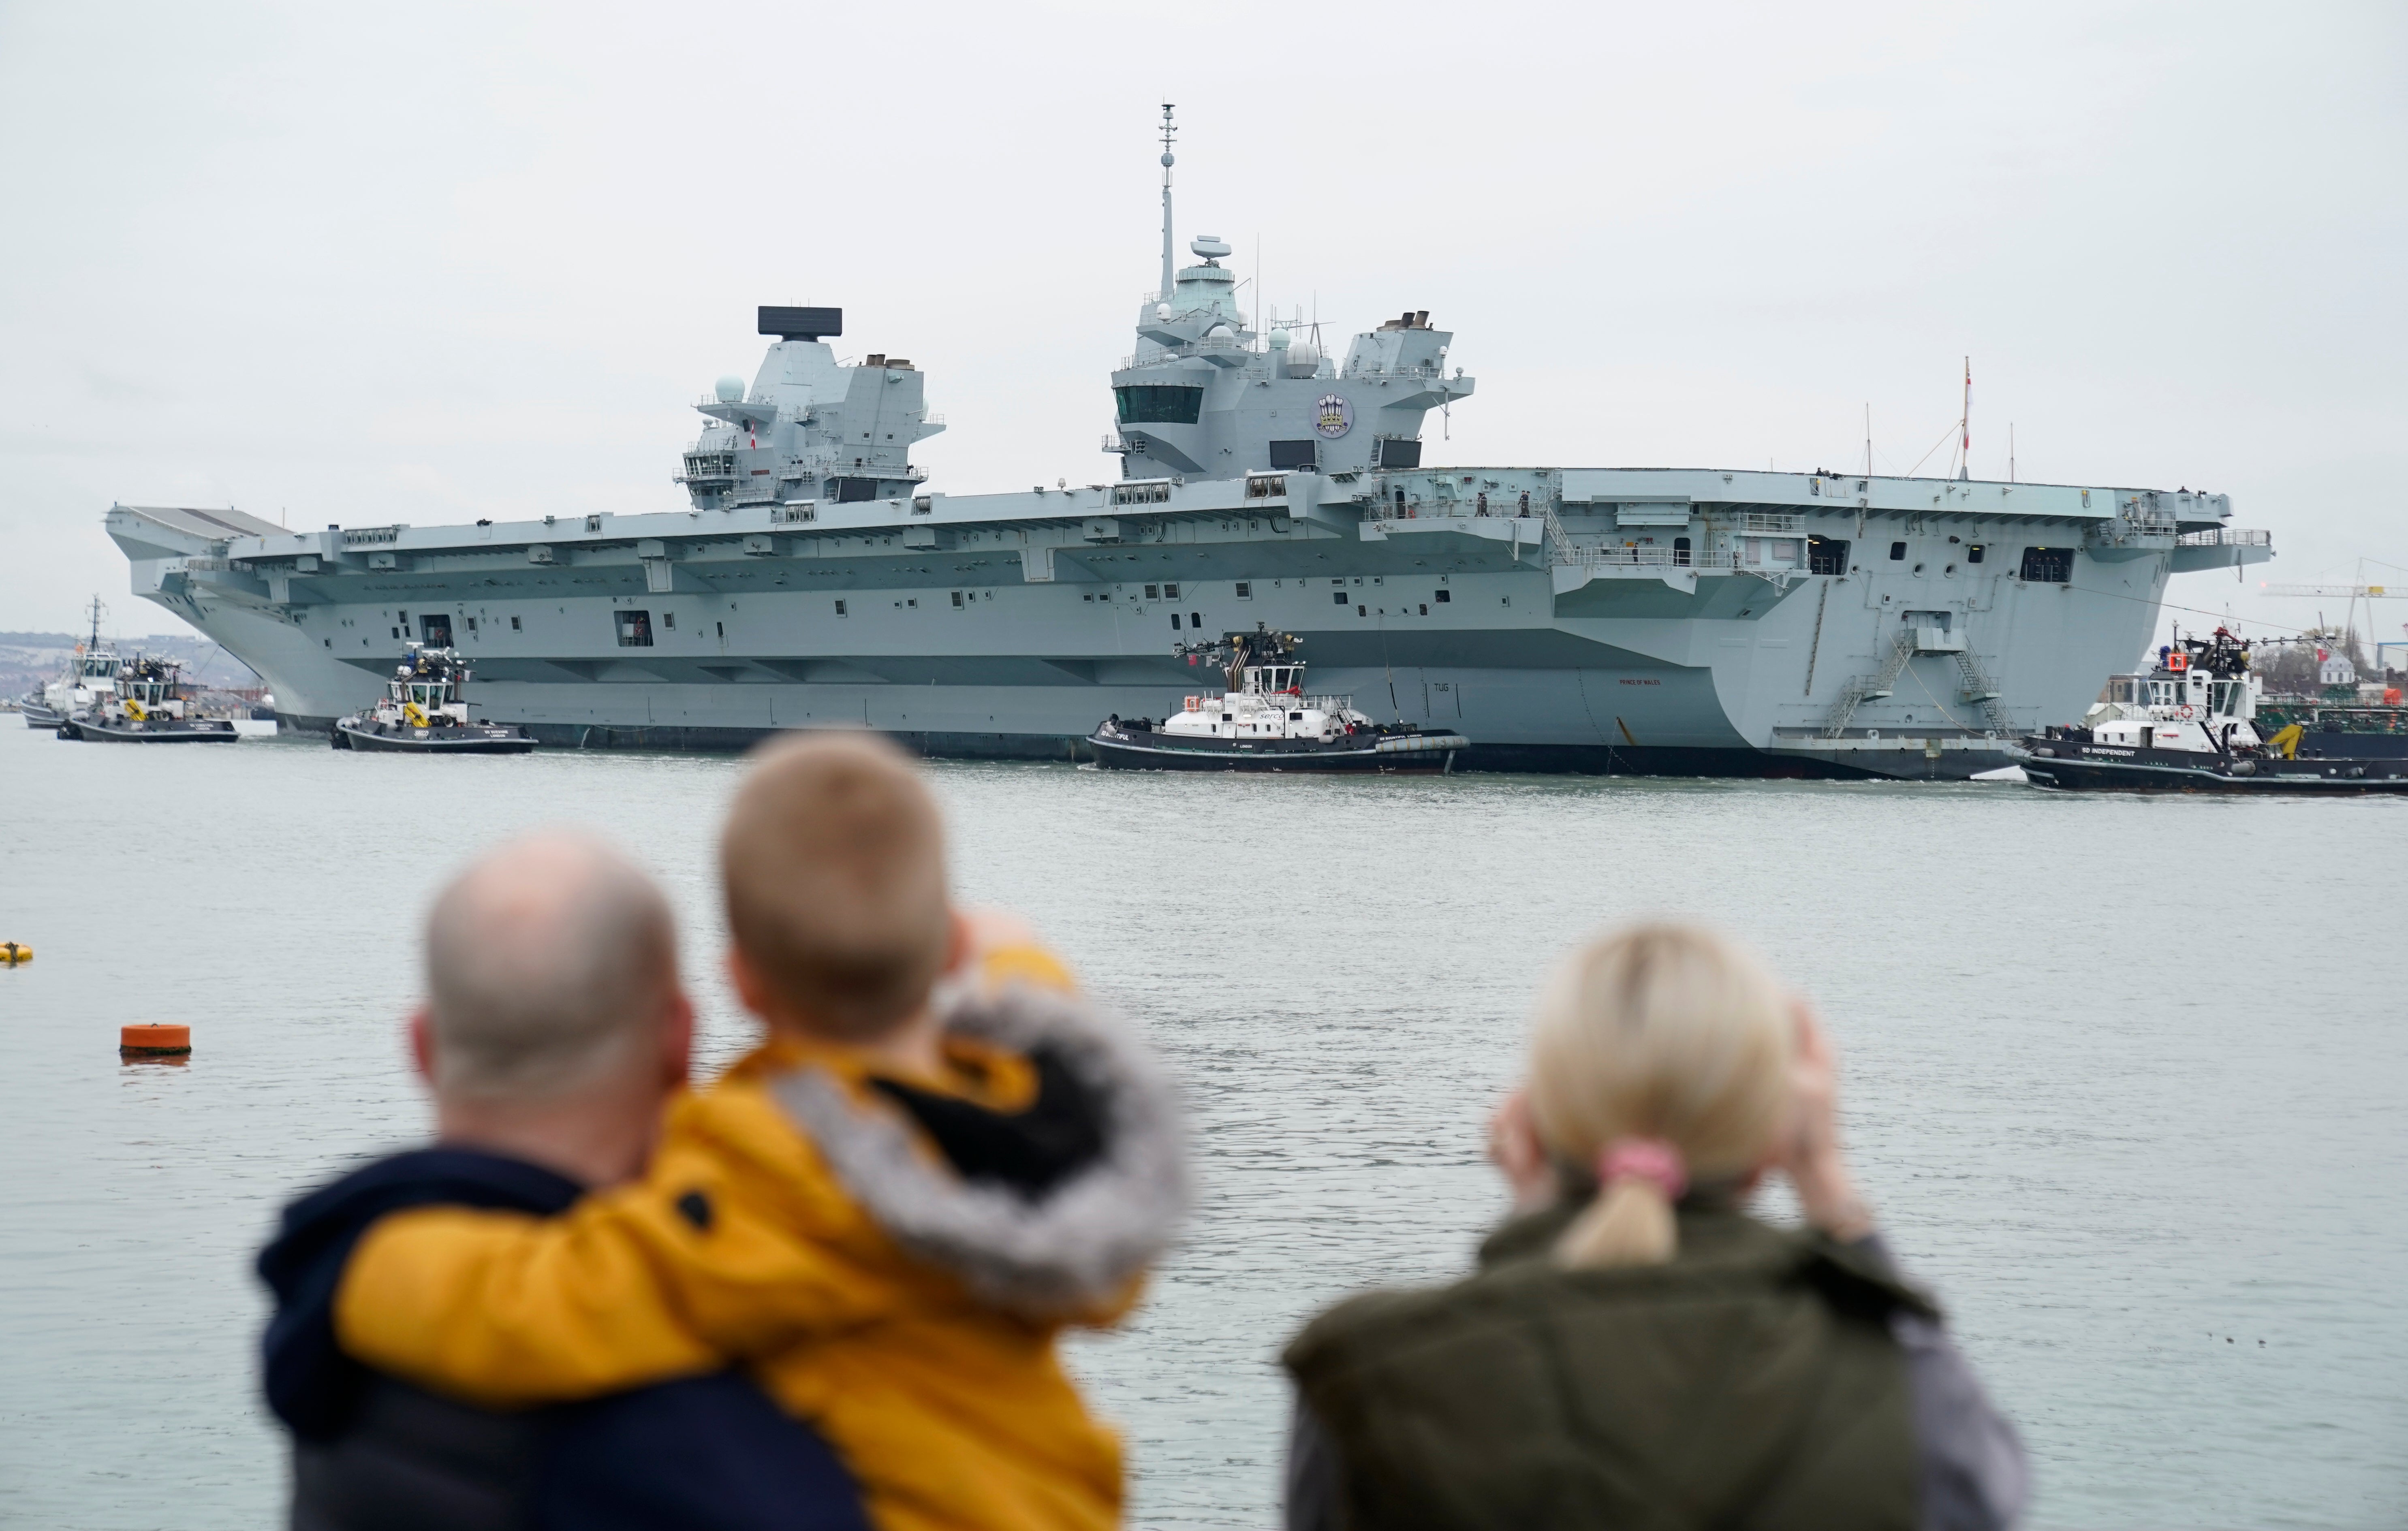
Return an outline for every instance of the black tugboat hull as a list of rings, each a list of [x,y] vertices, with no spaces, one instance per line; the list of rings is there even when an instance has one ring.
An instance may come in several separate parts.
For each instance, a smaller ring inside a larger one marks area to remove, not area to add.
[[[86,719],[68,718],[58,723],[57,737],[69,740],[131,742],[155,744],[196,742],[235,742],[239,737],[230,721],[215,719],[150,723],[100,723]]]
[[[335,749],[425,754],[514,754],[531,752],[538,742],[523,729],[515,725],[478,725],[404,730],[381,734],[359,727],[348,720],[338,720],[332,727],[332,744]]]
[[[1099,766],[1125,769],[1316,773],[1440,774],[1451,770],[1455,752],[1469,747],[1469,740],[1459,735],[1396,736],[1333,740],[1241,740],[1184,738],[1158,734],[1098,733],[1087,739]]]
[[[2408,758],[2285,759],[2276,756],[2205,757],[2192,751],[2098,745],[2059,739],[2027,739],[2022,769],[2032,786],[2063,791],[2182,792],[2237,794],[2319,795],[2408,794]]]

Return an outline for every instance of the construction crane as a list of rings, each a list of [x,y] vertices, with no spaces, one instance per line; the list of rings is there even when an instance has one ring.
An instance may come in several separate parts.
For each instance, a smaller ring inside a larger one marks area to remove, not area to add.
[[[2358,559],[2356,582],[2261,583],[2261,594],[2273,596],[2331,598],[2345,601],[2343,633],[2335,636],[2325,624],[2322,611],[2318,611],[2318,627],[2324,637],[2341,636],[2354,651],[2358,628],[2357,613],[2358,601],[2366,602],[2366,622],[2371,630],[2374,622],[2373,602],[2380,599],[2408,598],[2408,585],[2387,585],[2364,582],[2366,566],[2370,560]],[[2378,665],[2382,663],[2385,645],[2378,639],[2374,645]]]

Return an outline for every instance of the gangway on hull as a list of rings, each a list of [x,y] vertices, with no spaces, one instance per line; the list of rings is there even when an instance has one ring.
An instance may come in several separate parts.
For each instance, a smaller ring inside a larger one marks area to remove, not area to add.
[[[1843,689],[1823,730],[1825,738],[1840,738],[1858,708],[1865,703],[1892,695],[1897,680],[1915,652],[1915,634],[1910,629],[1899,633],[1882,666],[1873,676],[1853,678]]]
[[[1999,698],[2001,691],[1982,668],[1964,636],[1940,628],[1910,626],[1899,633],[1881,668],[1871,676],[1853,679],[1842,691],[1822,730],[1824,738],[1840,738],[1861,705],[1891,695],[1907,664],[1920,653],[1946,654],[1955,660],[1960,676],[1962,699],[1980,707],[1990,728],[2002,737],[2013,733]]]

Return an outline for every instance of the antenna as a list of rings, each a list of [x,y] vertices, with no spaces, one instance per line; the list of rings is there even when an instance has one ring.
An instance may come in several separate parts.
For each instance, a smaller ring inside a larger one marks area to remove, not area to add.
[[[2016,482],[2014,441],[2014,422],[2010,422],[2010,467],[2009,483]]]
[[[1971,387],[1970,356],[1966,356],[1962,405],[1960,415],[1960,469],[1958,477],[1960,480],[1970,480],[1970,391]]]
[[[1873,474],[1873,458],[1872,438],[1870,421],[1870,404],[1868,400],[1865,405],[1866,450],[1866,476],[1869,480]]]
[[[1173,119],[1174,104],[1164,104],[1160,132],[1163,148],[1160,161],[1163,170],[1162,191],[1163,206],[1163,235],[1160,301],[1167,302],[1171,299],[1175,284],[1172,222],[1172,167],[1176,160],[1172,150],[1177,132]]]

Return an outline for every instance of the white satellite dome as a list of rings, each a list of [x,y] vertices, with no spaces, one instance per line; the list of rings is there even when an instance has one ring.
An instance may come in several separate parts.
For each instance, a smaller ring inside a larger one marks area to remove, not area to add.
[[[714,387],[716,397],[722,404],[734,404],[744,399],[747,385],[742,378],[733,375],[719,378]]]
[[[1309,337],[1298,336],[1288,346],[1285,363],[1288,376],[1292,378],[1309,378],[1315,375],[1320,362],[1320,351]]]
[[[1159,322],[1167,322],[1170,321],[1173,315],[1172,306],[1167,302],[1160,302],[1155,305],[1154,312],[1155,319]]]
[[[1268,336],[1268,344],[1272,351],[1287,351],[1292,343],[1292,337],[1289,332],[1283,328],[1275,330]]]
[[[1234,331],[1226,323],[1216,323],[1208,330],[1205,337],[1209,339],[1223,340],[1234,338]]]

